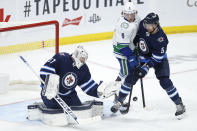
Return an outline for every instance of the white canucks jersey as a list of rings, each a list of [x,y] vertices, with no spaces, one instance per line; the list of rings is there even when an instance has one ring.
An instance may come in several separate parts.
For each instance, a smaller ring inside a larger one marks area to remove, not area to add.
[[[125,56],[121,53],[120,53],[119,49],[129,46],[130,49],[133,50],[135,49],[135,47],[133,43],[133,41],[138,31],[140,20],[140,18],[136,15],[135,21],[130,23],[131,22],[129,22],[122,16],[118,19],[114,32],[113,40],[114,54],[116,57],[125,59],[127,57]]]

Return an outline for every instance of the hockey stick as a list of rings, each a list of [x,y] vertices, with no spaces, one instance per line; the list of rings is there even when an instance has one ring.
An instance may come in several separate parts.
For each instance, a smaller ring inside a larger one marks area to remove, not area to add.
[[[59,105],[61,106],[64,111],[64,113],[66,113],[70,115],[77,124],[79,124],[78,120],[77,122],[77,117],[76,116],[67,104],[63,101],[59,95],[56,95],[54,98]],[[21,56],[19,56],[20,58],[34,74],[41,82],[41,83],[45,85],[45,83],[35,71],[25,59]]]
[[[144,91],[143,82],[143,78],[140,78],[141,91],[142,95],[143,108],[147,107],[146,106],[145,101]],[[141,65],[139,54],[138,50],[136,50],[137,57],[138,61],[138,64]]]
[[[141,88],[142,97],[143,107],[144,109],[146,107],[145,100],[144,91],[143,84],[143,80],[144,79],[140,78]]]

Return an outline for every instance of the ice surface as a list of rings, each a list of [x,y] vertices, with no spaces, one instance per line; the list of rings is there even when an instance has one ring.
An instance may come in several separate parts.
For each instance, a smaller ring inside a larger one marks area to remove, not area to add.
[[[172,130],[181,131],[196,131],[197,127],[196,123],[197,119],[197,100],[196,96],[197,90],[197,79],[196,75],[197,71],[197,33],[191,33],[185,34],[168,35],[169,40],[168,51],[167,51],[170,63],[171,71],[171,78],[174,84],[177,88],[186,106],[187,112],[185,118],[181,120],[177,120],[174,115],[176,109],[174,104],[170,100],[166,93],[160,86],[158,81],[155,77],[153,69],[151,70],[144,80],[144,87],[147,107],[143,110],[140,89],[140,83],[136,84],[133,91],[133,96],[138,96],[138,101],[131,103],[130,112],[126,115],[111,115],[110,108],[113,98],[110,98],[104,101],[104,119],[101,121],[76,126],[62,127],[50,127],[38,121],[29,121],[25,119],[26,111],[27,113],[26,106],[36,101],[40,101],[40,90],[39,85],[25,85],[10,86],[8,94],[0,94],[0,131],[15,131],[36,131],[51,130],[56,131],[60,130],[79,131],[106,131],[110,130],[115,131],[122,131],[126,130],[135,131],[174,131]],[[101,41],[79,44],[83,45],[89,54],[88,64],[93,77],[97,83],[101,80],[108,81],[113,81],[119,73],[119,64],[112,54],[112,40],[104,40],[106,41]],[[23,52],[18,54],[4,55],[0,55],[0,73],[9,73],[11,81],[20,79],[28,81],[33,80],[37,81],[37,79],[26,66],[22,63],[17,55],[21,55],[27,59],[27,60],[38,73],[40,68],[54,53],[54,48],[47,48],[49,49],[44,49],[27,52]],[[77,45],[69,45],[60,47],[60,51],[63,51],[71,53]],[[85,95],[78,89],[80,96],[82,100],[93,99],[92,97],[88,97]]]

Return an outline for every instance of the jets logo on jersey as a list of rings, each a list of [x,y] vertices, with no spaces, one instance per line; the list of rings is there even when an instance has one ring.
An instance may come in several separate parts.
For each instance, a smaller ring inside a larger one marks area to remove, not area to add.
[[[162,38],[161,36],[159,39],[158,37],[158,42],[163,42],[164,40],[163,36]]]
[[[64,76],[62,79],[62,84],[66,89],[70,89],[76,86],[77,82],[77,75],[75,73],[69,72],[65,75]]]
[[[149,49],[147,45],[145,40],[142,38],[140,38],[139,44],[140,50],[141,50],[143,54],[145,54],[149,53]]]

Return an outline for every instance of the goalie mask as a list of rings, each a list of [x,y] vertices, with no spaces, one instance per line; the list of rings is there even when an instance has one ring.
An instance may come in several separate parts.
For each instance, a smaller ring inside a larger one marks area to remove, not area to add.
[[[74,60],[74,61],[73,65],[76,66],[79,70],[80,68],[80,67],[84,65],[86,62],[88,58],[88,53],[84,50],[83,46],[77,46],[77,47],[73,53],[72,52],[72,57]]]

